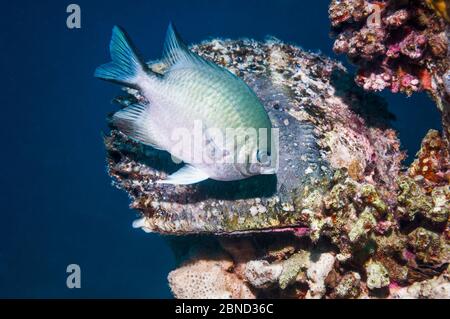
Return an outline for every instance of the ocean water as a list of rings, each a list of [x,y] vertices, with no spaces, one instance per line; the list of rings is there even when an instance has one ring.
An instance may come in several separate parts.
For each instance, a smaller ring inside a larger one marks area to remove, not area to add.
[[[125,192],[113,188],[106,172],[102,132],[106,130],[105,116],[117,108],[108,101],[119,92],[119,87],[92,78],[95,67],[109,60],[108,46],[112,26],[118,24],[126,29],[145,57],[152,59],[160,57],[165,33],[169,21],[173,21],[186,40],[191,43],[214,37],[234,38],[247,37],[263,40],[266,35],[273,35],[284,41],[295,43],[303,48],[335,57],[331,49],[333,41],[329,38],[328,1],[267,0],[225,1],[150,1],[140,0],[118,1],[28,1],[3,3],[0,33],[2,41],[0,62],[2,95],[2,118],[0,129],[2,138],[0,191],[2,202],[0,226],[0,297],[53,298],[104,297],[171,298],[166,281],[167,274],[174,266],[174,258],[163,237],[132,229],[131,224],[137,214],[128,208],[129,201]],[[421,139],[429,128],[440,128],[439,114],[431,101],[423,93],[412,97],[383,93],[397,119],[393,124],[398,129],[405,150],[412,156],[418,150]],[[72,2],[81,7],[81,29],[68,29],[66,25],[66,8]],[[81,269],[81,289],[68,289],[66,266],[77,263]],[[346,63],[345,57],[337,56],[340,60]]]

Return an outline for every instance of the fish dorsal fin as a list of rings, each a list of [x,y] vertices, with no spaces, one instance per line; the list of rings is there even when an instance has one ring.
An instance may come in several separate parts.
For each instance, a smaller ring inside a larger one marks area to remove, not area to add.
[[[208,61],[201,57],[197,54],[191,51],[181,38],[179,34],[175,28],[172,23],[170,23],[167,31],[164,45],[163,56],[163,62],[171,68],[174,66],[191,66],[206,67],[210,67],[219,68],[213,63]]]

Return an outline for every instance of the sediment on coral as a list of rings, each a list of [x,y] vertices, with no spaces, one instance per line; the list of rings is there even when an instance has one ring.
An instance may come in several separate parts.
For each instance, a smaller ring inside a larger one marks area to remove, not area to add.
[[[341,64],[319,55],[307,52],[274,39],[263,42],[248,40],[213,40],[192,47],[200,55],[225,67],[248,83],[262,101],[274,125],[280,128],[281,159],[278,176],[262,176],[225,184],[213,181],[187,186],[160,185],[154,182],[177,168],[168,154],[134,142],[113,127],[105,139],[109,172],[116,186],[128,192],[132,202],[131,206],[142,216],[133,225],[149,232],[168,234],[178,260],[178,267],[169,276],[169,284],[176,298],[226,297],[231,298],[336,298],[399,297],[413,295],[435,297],[437,293],[424,293],[428,283],[437,290],[447,289],[449,256],[448,227],[450,193],[448,144],[439,132],[430,131],[425,138],[415,161],[406,172],[400,163],[404,157],[396,133],[389,124],[391,118],[384,101],[356,86]],[[129,89],[127,94],[115,100],[123,106],[140,97],[139,92]],[[155,71],[163,72],[165,65],[157,62],[149,64]],[[363,19],[355,10],[353,19]]]

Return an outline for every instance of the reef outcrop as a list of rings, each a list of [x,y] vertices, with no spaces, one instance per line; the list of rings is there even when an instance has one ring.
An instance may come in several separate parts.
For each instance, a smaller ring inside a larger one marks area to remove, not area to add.
[[[260,176],[241,181],[224,183],[212,181],[186,186],[161,185],[154,182],[177,168],[168,154],[134,142],[113,127],[105,137],[109,172],[116,186],[128,192],[132,208],[138,211],[140,217],[133,225],[148,232],[166,234],[180,266],[169,274],[169,284],[176,298],[205,298],[212,297],[245,298],[274,297],[299,298],[432,297],[445,295],[449,290],[448,269],[449,259],[448,222],[450,211],[449,144],[438,131],[430,131],[425,138],[415,161],[407,171],[402,166],[403,154],[396,133],[390,126],[391,116],[383,100],[357,86],[341,64],[318,54],[309,53],[274,39],[263,42],[248,40],[213,40],[191,47],[201,55],[225,67],[248,83],[262,101],[274,125],[280,129],[280,163],[278,176]],[[124,106],[139,98],[139,91],[129,90],[115,101]],[[148,65],[158,72],[164,72],[164,64],[153,62]],[[352,19],[363,19],[357,11],[352,12]],[[368,58],[380,49],[366,53]]]

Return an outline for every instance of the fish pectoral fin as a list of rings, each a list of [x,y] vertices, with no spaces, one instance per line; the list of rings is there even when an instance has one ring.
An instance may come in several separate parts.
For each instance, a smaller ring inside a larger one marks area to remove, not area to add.
[[[208,179],[209,177],[208,175],[199,169],[191,165],[188,164],[183,167],[174,173],[168,176],[167,179],[162,180],[158,180],[157,183],[164,184],[185,185],[192,184]]]

